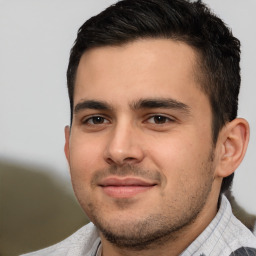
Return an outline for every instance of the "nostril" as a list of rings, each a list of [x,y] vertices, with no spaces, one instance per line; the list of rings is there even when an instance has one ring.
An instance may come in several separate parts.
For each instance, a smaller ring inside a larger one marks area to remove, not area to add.
[[[109,165],[115,164],[115,163],[111,158],[107,158],[106,161]]]
[[[130,157],[126,157],[128,158],[121,159],[117,159],[113,160],[112,158],[107,158],[106,161],[109,165],[113,165],[113,164],[117,165],[121,165],[119,166],[126,164],[133,163],[138,160],[135,159],[137,158]]]
[[[128,161],[135,160],[135,158],[131,157],[127,157],[129,158],[125,158],[124,161]]]
[[[139,160],[133,157],[128,157],[123,160],[123,164],[125,164],[134,163],[138,161]]]
[[[142,161],[144,157],[144,153],[142,147],[138,144],[126,140],[122,143],[119,141],[112,141],[107,146],[104,151],[104,156],[103,154],[104,159],[109,165],[116,164],[120,166],[124,164],[128,164],[130,163],[132,164],[137,163]],[[115,143],[119,142],[120,144],[115,144]]]

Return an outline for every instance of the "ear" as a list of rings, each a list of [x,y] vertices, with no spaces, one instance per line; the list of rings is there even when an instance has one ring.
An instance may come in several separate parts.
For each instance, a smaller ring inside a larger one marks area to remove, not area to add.
[[[237,118],[227,124],[221,131],[219,135],[218,142],[219,155],[218,160],[219,158],[218,166],[216,170],[216,175],[223,178],[228,176],[232,174],[237,168],[243,159],[248,145],[249,139],[249,125],[246,120],[241,118]]]
[[[64,150],[66,158],[69,164],[69,144],[70,132],[70,128],[69,126],[65,126],[65,131],[64,129],[65,135],[65,143]]]

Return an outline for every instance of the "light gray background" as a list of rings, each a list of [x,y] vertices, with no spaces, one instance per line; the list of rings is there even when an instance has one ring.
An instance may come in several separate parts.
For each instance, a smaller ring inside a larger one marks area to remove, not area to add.
[[[30,0],[0,0],[0,121],[0,161],[7,161],[16,162],[21,165],[33,165],[50,171],[53,177],[62,180],[65,184],[69,184],[69,173],[63,151],[64,139],[64,126],[69,123],[69,104],[67,95],[65,74],[67,66],[70,49],[76,36],[76,31],[85,20],[99,12],[109,5],[115,2],[114,0],[40,0],[36,1]],[[233,188],[234,193],[239,203],[252,213],[256,214],[256,173],[255,169],[256,135],[256,120],[255,116],[256,104],[255,96],[256,90],[256,68],[255,64],[256,50],[256,18],[255,14],[256,6],[256,0],[205,0],[214,11],[232,28],[234,35],[240,39],[242,44],[242,81],[239,110],[239,116],[247,119],[251,127],[251,138],[246,157],[236,172]]]

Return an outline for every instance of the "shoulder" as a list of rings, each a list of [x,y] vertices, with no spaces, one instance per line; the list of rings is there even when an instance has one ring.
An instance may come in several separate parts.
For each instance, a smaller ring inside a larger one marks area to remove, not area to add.
[[[244,247],[242,247],[238,249],[230,254],[230,256],[256,256],[256,249],[254,248]]]
[[[71,255],[75,255],[79,256],[82,255],[86,255],[94,250],[96,250],[100,242],[100,240],[97,229],[96,228],[92,223],[89,223],[64,240],[54,245],[41,250],[22,255],[23,256],[52,256]]]
[[[236,256],[240,256],[245,255],[249,256],[253,255],[256,256],[256,238],[250,230],[239,220],[234,216],[231,210],[232,209],[228,209],[229,214],[225,215],[225,217],[228,221],[226,222],[225,227],[222,234],[221,235],[222,238],[223,252],[226,252],[225,255]],[[231,208],[229,205],[228,203],[228,208]]]
[[[223,195],[218,213],[209,225],[187,249],[182,256],[189,256],[193,254],[190,252],[197,253],[192,255],[217,255],[228,256],[255,255],[256,242],[256,238],[249,229],[248,229],[233,215],[231,207],[227,199]]]
[[[230,219],[230,220],[229,224],[227,228],[230,242],[239,245],[240,243],[240,246],[236,248],[238,248],[242,250],[245,250],[245,248],[256,248],[256,238],[254,234],[246,227],[233,215]],[[256,250],[256,249],[252,249],[255,250]]]

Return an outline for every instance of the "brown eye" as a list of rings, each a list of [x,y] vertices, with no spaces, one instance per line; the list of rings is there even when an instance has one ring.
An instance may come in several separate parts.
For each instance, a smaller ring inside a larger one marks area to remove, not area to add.
[[[91,117],[87,119],[86,119],[84,123],[87,124],[92,125],[96,125],[108,123],[110,122],[105,118],[100,116],[94,116],[92,117]]]
[[[149,124],[150,123],[155,124],[164,124],[169,122],[172,121],[171,119],[165,116],[160,115],[156,115],[151,117],[148,119]]]
[[[157,124],[161,124],[166,122],[167,120],[167,118],[162,116],[155,116],[154,118],[154,122]]]
[[[92,123],[95,124],[100,124],[104,123],[104,119],[105,120],[103,117],[97,116],[92,118]]]

